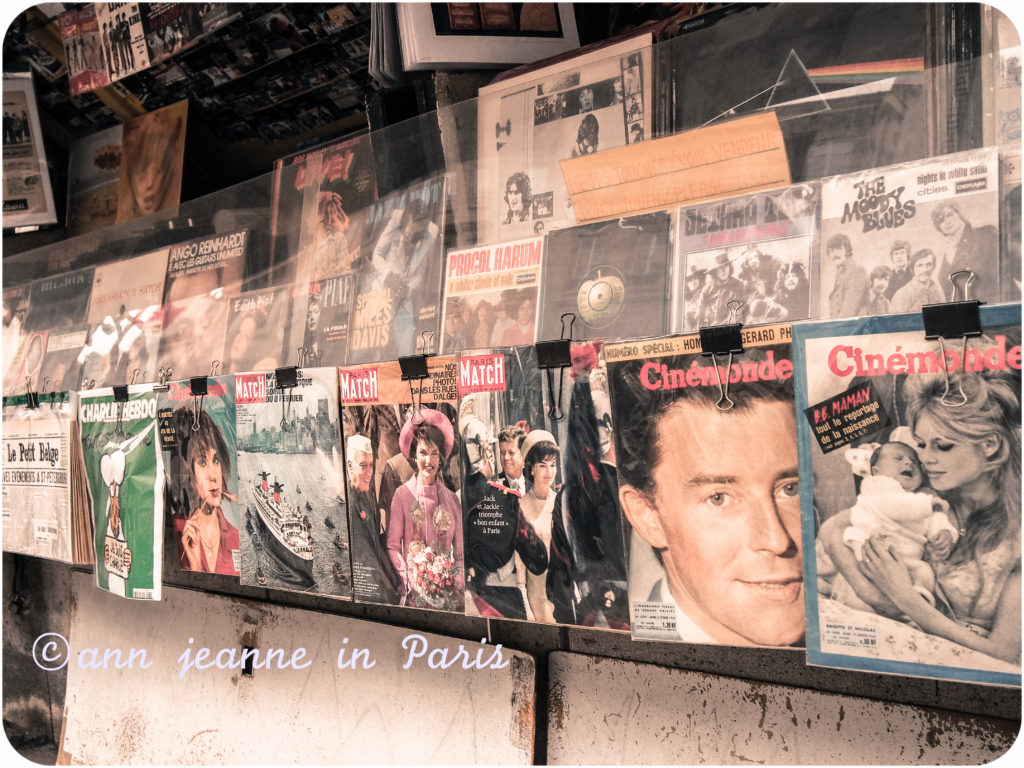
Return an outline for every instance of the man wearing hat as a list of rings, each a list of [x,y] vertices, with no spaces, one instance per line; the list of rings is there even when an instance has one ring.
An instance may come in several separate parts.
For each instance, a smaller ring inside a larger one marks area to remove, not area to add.
[[[519,505],[520,493],[500,483],[490,480],[494,472],[493,436],[483,422],[471,412],[460,421],[466,452],[466,476],[463,495],[465,548],[466,584],[478,613],[485,616],[526,619],[527,614],[524,596],[518,585],[516,553],[529,572],[540,575],[548,566],[547,548],[523,515]]]
[[[714,265],[710,270],[711,280],[701,295],[698,327],[723,324],[729,321],[729,310],[728,305],[730,301],[743,299],[743,285],[733,274],[733,266],[727,251],[716,255]],[[744,316],[742,307],[737,317],[737,322],[743,322]]]
[[[685,280],[685,291],[684,295],[685,309],[685,330],[697,330],[701,307],[700,302],[702,290],[705,284],[707,272],[691,264]]]
[[[372,486],[374,465],[371,442],[366,436],[355,434],[348,437],[346,449],[348,491],[348,502],[351,536],[351,545],[354,579],[361,598],[392,604],[398,602],[393,583],[393,572],[380,539],[380,520],[374,490]]]

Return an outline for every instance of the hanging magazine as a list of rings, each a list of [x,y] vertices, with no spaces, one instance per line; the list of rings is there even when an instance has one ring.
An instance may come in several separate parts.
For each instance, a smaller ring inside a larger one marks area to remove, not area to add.
[[[394,604],[462,613],[464,608],[463,523],[461,503],[457,494],[461,487],[460,443],[454,430],[457,368],[455,357],[429,357],[426,379],[403,380],[397,361],[359,368],[347,367],[338,371],[343,418],[353,572],[353,590],[356,601]]]
[[[964,269],[974,271],[969,298],[992,302],[1000,299],[999,212],[999,168],[996,148],[986,148],[824,179],[821,183],[821,261],[820,318],[887,315],[918,311],[924,305],[948,300],[951,290],[949,275]]]
[[[337,389],[337,371],[332,368],[299,368],[296,387],[278,388],[275,373],[240,373],[236,378],[236,411],[240,508],[243,509],[241,544],[242,561],[241,582],[245,584],[351,598],[352,586]]]
[[[157,431],[157,401],[151,385],[128,386],[128,402],[117,402],[111,389],[81,392],[79,413],[83,454],[93,516],[96,577],[98,587],[125,598],[160,600],[161,595],[164,495],[164,468]]]
[[[742,328],[742,353],[713,357],[701,354],[700,336],[690,335],[608,345],[604,349],[610,381],[620,502],[630,532],[629,589],[633,638],[744,646],[802,646],[805,632],[796,431],[793,409],[791,325],[767,325]]]
[[[982,335],[967,339],[925,340],[922,314],[813,323],[794,327],[794,334],[807,611],[808,663],[828,666],[965,681],[1020,685],[1021,419],[1021,305],[980,307]]]
[[[173,524],[173,536],[181,569],[238,576],[240,571],[239,502],[237,491],[236,448],[235,377],[228,376],[198,378],[199,390],[205,382],[205,394],[193,395],[190,380],[170,382],[166,392],[160,392],[158,414],[167,490],[166,502]]]
[[[38,395],[40,406],[28,408],[26,395],[4,397],[3,420],[3,546],[5,551],[38,556],[73,563],[93,563],[91,520],[85,490],[78,422],[75,417],[78,404],[77,394],[62,392]]]

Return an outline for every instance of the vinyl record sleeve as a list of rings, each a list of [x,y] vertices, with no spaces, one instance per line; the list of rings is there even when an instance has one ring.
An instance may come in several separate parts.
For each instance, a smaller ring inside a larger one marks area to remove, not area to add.
[[[604,351],[609,376],[621,507],[630,542],[628,579],[632,635],[637,639],[745,646],[803,646],[805,627],[796,430],[793,406],[790,324],[743,327],[741,354],[702,356],[699,335],[676,336],[606,345]]]
[[[817,312],[817,297],[811,289],[816,286],[819,185],[815,182],[679,209],[672,272],[672,331],[695,333],[699,327],[726,323],[729,319],[728,302],[737,299],[744,302],[738,313],[739,322],[749,325],[806,319]]]
[[[544,251],[544,237],[448,251],[445,270],[444,308],[442,318],[441,352],[450,353],[465,349],[531,344],[536,341],[541,275]]]
[[[94,278],[94,268],[88,268],[33,281],[25,325],[27,330],[59,329],[73,326],[86,322]]]
[[[229,300],[224,354],[224,372],[266,371],[294,362],[295,351],[285,347],[290,336],[291,308],[291,291],[287,288],[271,288],[240,293]]]
[[[548,235],[545,256],[541,321],[539,340],[562,338],[561,316],[569,311],[576,315],[572,337],[578,339],[619,339],[661,335],[667,331],[669,319],[669,297],[666,293],[669,277],[670,253],[670,215],[665,211],[567,228]]]
[[[986,148],[829,178],[822,180],[821,235],[821,261],[820,318],[885,315],[917,311],[925,304],[947,301],[951,294],[950,274],[967,268],[974,272],[969,298],[990,302],[1000,300],[999,229],[999,166],[996,148]]]
[[[497,242],[546,233],[576,223],[558,161],[636,142],[652,135],[652,92],[651,51],[652,37],[649,33],[481,88],[478,100],[477,239],[481,242]]]
[[[1021,305],[981,306],[982,336],[968,339],[965,353],[960,340],[946,339],[943,354],[936,340],[925,340],[921,313],[812,323],[794,327],[804,565],[807,588],[807,643],[809,664],[963,681],[1020,686],[1019,578],[1020,542],[1020,468]]]
[[[25,352],[27,334],[25,326],[30,294],[30,284],[4,286],[2,292],[3,388],[4,394],[14,394],[26,382],[16,380]]]
[[[188,99],[134,117],[123,123],[117,217],[118,223],[178,206],[181,200],[188,108]]]
[[[459,356],[459,428],[465,446],[463,498],[468,614],[623,630],[629,629],[624,542],[618,504],[615,457],[611,435],[607,379],[599,341],[573,343],[566,369],[540,369],[535,346],[501,348]],[[538,467],[545,461],[551,462],[551,475]]]
[[[444,205],[444,176],[435,176],[379,200],[371,209],[365,233],[362,256],[357,267],[357,292],[353,305],[349,329],[348,364],[384,361],[411,354],[422,348],[422,334],[428,332],[436,337],[440,322],[442,277],[444,255],[442,238]]]
[[[80,454],[72,448],[72,441],[78,441],[77,429],[73,428],[78,405],[77,393],[65,394],[59,401],[36,408],[27,408],[24,396],[4,398],[3,417],[3,482],[2,489],[3,511],[3,547],[5,551],[38,556],[70,563],[74,561],[72,543],[72,460],[80,460]]]
[[[455,428],[457,396],[457,362],[455,357],[427,357],[428,378],[403,381],[399,363],[391,362],[362,367],[346,367],[338,370],[346,462],[347,493],[352,553],[353,592],[356,601],[393,604],[462,613],[464,609],[463,523],[461,506],[462,470],[460,442]],[[413,439],[412,432],[424,421],[433,426],[429,430],[439,445],[424,456],[424,472],[415,471],[408,456],[428,441]]]
[[[242,584],[352,598],[352,586],[336,368],[300,368],[296,388],[278,389],[274,372],[243,373],[236,376],[236,411],[238,442],[238,469],[241,516]]]
[[[119,124],[73,141],[69,153],[67,212],[67,227],[70,235],[75,236],[114,224],[116,218],[121,156],[121,144],[123,125]]]
[[[151,384],[128,386],[128,402],[116,403],[111,389],[81,391],[79,415],[83,453],[93,514],[97,586],[102,589],[125,598],[159,600],[161,596],[164,496],[164,467],[157,430],[157,400]]]
[[[239,576],[241,563],[239,499],[237,485],[235,379],[233,375],[206,378],[207,394],[200,398],[192,397],[189,380],[169,382],[168,391],[159,393],[157,414],[160,440],[166,477],[166,506],[171,519],[178,564],[181,569]]]

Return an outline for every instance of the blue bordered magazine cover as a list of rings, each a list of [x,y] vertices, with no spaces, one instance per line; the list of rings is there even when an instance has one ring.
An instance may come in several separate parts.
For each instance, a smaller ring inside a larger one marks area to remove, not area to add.
[[[1016,686],[1021,685],[1021,306],[981,306],[982,335],[964,340],[926,341],[921,313],[794,325],[794,347],[807,627],[808,664],[924,677]]]

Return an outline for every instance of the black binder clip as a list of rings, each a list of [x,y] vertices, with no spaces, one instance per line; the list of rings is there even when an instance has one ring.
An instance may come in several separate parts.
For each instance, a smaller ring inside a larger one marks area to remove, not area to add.
[[[288,419],[292,400],[291,390],[297,387],[300,375],[299,370],[304,364],[306,349],[303,345],[297,349],[297,365],[276,368],[273,375],[275,387],[279,390],[289,390],[286,398],[282,393],[281,401],[282,415],[280,426],[282,431],[288,431],[290,427]]]
[[[975,277],[973,271],[966,269],[952,272],[948,278],[953,287],[949,303],[923,305],[922,312],[926,340],[938,340],[945,379],[945,389],[940,402],[947,407],[961,407],[969,401],[963,390],[962,380],[958,381],[959,398],[955,400],[948,400],[950,389],[949,371],[945,363],[946,357],[943,339],[960,337],[962,341],[960,360],[962,366],[965,361],[968,337],[981,335],[980,308],[982,301],[968,299],[969,288]],[[957,277],[963,275],[968,276],[963,288],[963,300],[957,301],[958,288]]]
[[[535,345],[538,362],[538,368],[546,371],[546,375],[548,391],[548,399],[551,404],[547,414],[552,421],[559,421],[564,415],[561,408],[562,402],[562,386],[564,379],[564,368],[571,365],[571,348],[573,327],[577,316],[570,312],[561,314],[561,337],[556,340],[539,341]],[[559,379],[557,401],[554,392],[554,368],[559,368]],[[570,319],[566,330],[566,318]]]
[[[726,304],[729,311],[728,323],[722,325],[701,327],[699,331],[702,355],[711,355],[715,368],[721,395],[715,406],[720,410],[729,410],[736,404],[728,397],[728,385],[730,377],[733,355],[743,352],[741,329],[742,325],[738,319],[739,310],[744,306],[744,301],[734,298]],[[724,384],[716,356],[728,354]]]
[[[39,406],[39,392],[32,392],[30,377],[26,377],[26,407],[30,409],[37,409]],[[47,380],[49,379],[44,379],[44,387]]]
[[[431,356],[430,348],[433,335],[433,331],[424,331],[421,335],[423,353],[399,357],[398,361],[401,369],[401,379],[409,382],[410,399],[415,411],[413,418],[413,423],[418,423],[419,414],[422,406],[422,387],[420,391],[419,403],[417,403],[413,390],[412,380],[421,380],[429,377],[427,362],[427,358]]]
[[[208,378],[212,378],[216,376],[216,370],[220,363],[219,359],[211,363],[211,370],[209,377],[205,376],[193,377],[189,378],[189,385],[190,393],[193,399],[193,418],[192,431],[198,431],[200,427],[199,420],[199,415],[202,409],[202,403],[203,399],[208,393]]]

